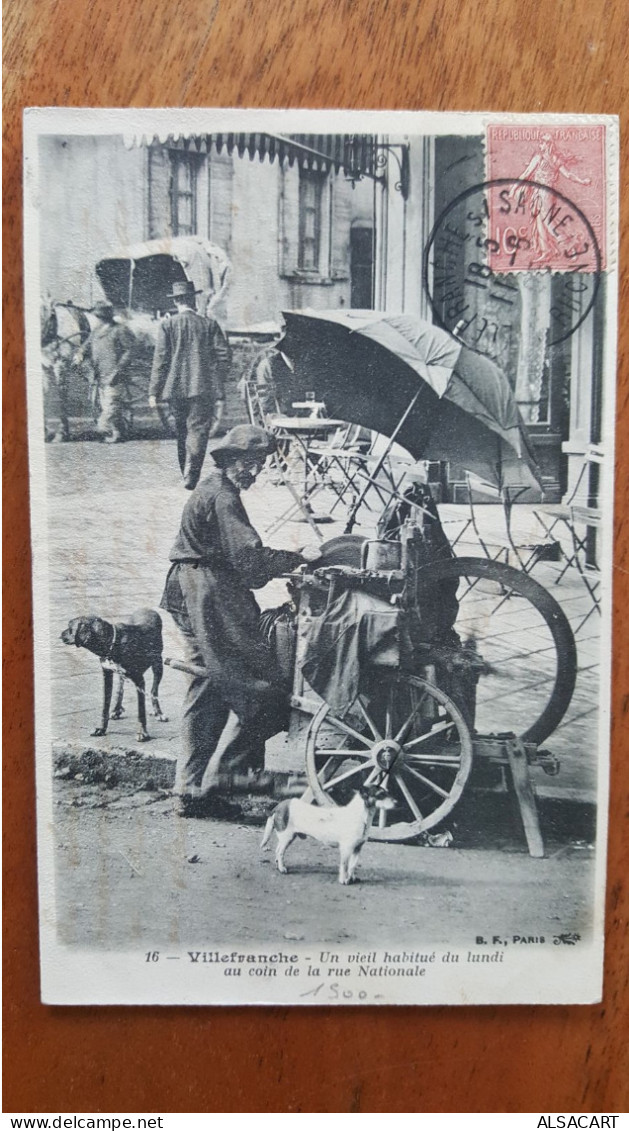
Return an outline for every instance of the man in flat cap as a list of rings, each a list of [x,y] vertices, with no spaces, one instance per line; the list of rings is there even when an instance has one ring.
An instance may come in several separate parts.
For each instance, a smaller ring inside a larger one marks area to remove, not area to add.
[[[220,425],[224,403],[224,382],[230,359],[230,348],[217,321],[208,315],[202,316],[196,310],[196,292],[192,281],[174,282],[170,298],[175,302],[176,314],[165,318],[159,326],[149,388],[149,404],[156,409],[158,402],[168,404],[175,420],[179,463],[185,488],[192,490],[198,483],[206,451],[209,436],[216,433]]]
[[[285,726],[288,699],[287,691],[273,655],[259,628],[260,609],[251,591],[265,586],[269,580],[319,556],[317,547],[298,552],[265,548],[248,518],[239,493],[252,485],[274,446],[274,440],[263,429],[247,424],[234,427],[211,453],[217,468],[202,480],[184,507],[179,532],[169,557],[172,563],[160,607],[168,609],[187,641],[188,662],[201,671],[191,676],[183,707],[182,745],[177,772],[178,813],[182,816],[196,815],[200,811],[217,814],[219,769],[262,768],[265,740]]]
[[[129,370],[135,344],[135,336],[127,326],[115,320],[113,306],[109,302],[99,301],[91,308],[97,323],[87,341],[75,355],[74,364],[87,359],[91,365],[100,402],[100,413],[97,423],[98,431],[102,433],[106,443],[117,443],[125,439],[126,429],[124,414],[128,392]]]

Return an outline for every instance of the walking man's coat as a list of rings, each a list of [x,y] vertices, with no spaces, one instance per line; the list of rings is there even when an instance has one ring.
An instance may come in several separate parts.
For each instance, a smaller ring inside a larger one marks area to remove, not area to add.
[[[159,326],[148,395],[156,401],[169,403],[175,419],[178,444],[178,456],[185,486],[192,490],[199,480],[211,427],[217,415],[217,405],[223,403],[225,372],[230,360],[229,346],[218,322],[208,316],[202,316],[189,306],[180,305],[177,313],[164,319]],[[174,295],[175,299],[189,297],[181,284],[181,296]]]

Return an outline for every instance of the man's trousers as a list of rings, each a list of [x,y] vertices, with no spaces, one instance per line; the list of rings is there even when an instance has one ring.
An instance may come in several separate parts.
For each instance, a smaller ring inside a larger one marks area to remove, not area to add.
[[[192,397],[178,401],[173,401],[171,407],[174,416],[177,439],[178,459],[185,487],[190,490],[194,489],[199,480],[206,452],[209,435],[213,417],[213,402],[205,397]]]
[[[216,685],[203,675],[190,676],[182,710],[181,748],[177,766],[175,790],[179,795],[193,795],[201,789],[205,772],[227,721],[230,709]],[[259,713],[247,719],[241,732],[229,745],[221,761],[222,771],[229,773],[237,769],[264,769],[265,741],[279,730],[277,701],[260,707]],[[194,635],[182,630],[186,647],[186,660],[195,666],[204,667],[204,658]]]
[[[113,386],[103,386],[99,387],[100,405],[101,410],[97,424],[98,431],[117,439],[125,435],[125,405],[127,392],[125,384],[120,384]]]
[[[259,633],[257,608],[249,591],[244,591],[238,607],[243,619],[232,622],[219,614],[228,614],[229,602],[216,576],[202,566],[183,565],[180,570],[180,583],[186,608],[169,610],[184,637],[188,663],[207,671],[208,675],[191,675],[184,701],[176,790],[183,794],[193,794],[202,787],[203,777],[232,710],[243,725],[239,734],[231,740],[221,759],[221,767],[229,773],[237,767],[263,769],[265,741],[286,727],[288,719],[288,696],[281,684],[281,676]],[[266,682],[275,675],[278,682]]]

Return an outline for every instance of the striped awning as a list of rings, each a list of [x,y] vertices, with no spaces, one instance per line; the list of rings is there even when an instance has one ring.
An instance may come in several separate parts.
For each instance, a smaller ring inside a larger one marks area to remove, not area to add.
[[[301,168],[329,173],[333,169],[337,172],[343,171],[349,176],[376,176],[374,142],[374,135],[348,135],[294,134],[287,136],[265,133],[218,133],[187,135],[167,134],[136,134],[124,140],[129,147],[143,145],[148,147],[165,145],[169,148],[199,154],[225,151],[230,155],[235,152],[242,158],[276,161],[293,166],[296,162]]]

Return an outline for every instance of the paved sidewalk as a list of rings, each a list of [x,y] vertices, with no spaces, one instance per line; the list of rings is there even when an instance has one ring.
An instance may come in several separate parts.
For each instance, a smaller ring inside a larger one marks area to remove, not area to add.
[[[142,766],[141,773],[168,785],[178,750],[179,714],[186,676],[166,667],[159,699],[169,721],[161,724],[149,717],[150,744],[137,745],[135,692],[127,686],[125,718],[111,723],[106,738],[89,737],[101,711],[102,681],[97,661],[83,650],[62,645],[58,637],[70,618],[90,611],[115,621],[143,605],[155,607],[159,603],[171,545],[177,530],[181,511],[188,496],[181,485],[173,441],[136,441],[117,446],[81,442],[45,447],[49,494],[50,629],[51,633],[53,741],[57,752],[111,751],[122,764]],[[577,633],[579,668],[576,691],[562,725],[545,744],[561,761],[561,774],[553,779],[534,771],[539,793],[587,801],[595,798],[600,617],[594,612]],[[557,585],[558,565],[543,562],[535,568],[535,578],[552,591],[575,628],[592,605],[579,574],[572,568]],[[242,497],[261,537],[292,501],[283,487],[271,484],[266,474]],[[308,523],[290,521],[268,540],[275,546],[296,548],[313,539]],[[165,655],[182,656],[181,642],[171,619],[164,613]],[[442,508],[447,531],[453,538],[462,528],[466,508],[449,506]],[[276,580],[256,595],[264,607],[282,603],[285,584]],[[489,540],[497,534],[501,519],[498,507],[478,508]],[[521,508],[516,514],[516,528],[523,541],[529,540],[535,524],[530,508]],[[505,629],[530,643],[531,625],[505,617]],[[457,553],[481,555],[479,544],[458,542]],[[326,538],[342,532],[341,520],[322,527]],[[321,494],[316,507],[325,511],[327,499]]]

